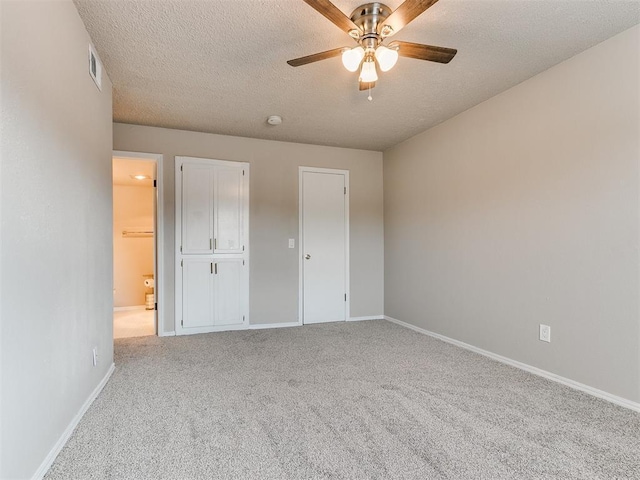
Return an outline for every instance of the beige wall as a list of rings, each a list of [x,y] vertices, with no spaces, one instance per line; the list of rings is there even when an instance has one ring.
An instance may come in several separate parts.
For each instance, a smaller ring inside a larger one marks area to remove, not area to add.
[[[250,237],[251,259],[250,282],[250,320],[252,324],[265,324],[298,321],[298,166],[309,166],[344,169],[350,170],[350,205],[351,317],[381,315],[383,311],[383,244],[382,153],[376,152],[270,141],[121,124],[114,124],[114,150],[164,154],[165,269],[166,303],[165,332],[174,330],[174,276],[175,240],[174,236],[175,206],[174,174],[175,156],[191,156],[251,163],[250,206]],[[288,238],[296,238],[296,249],[288,249]]]
[[[634,27],[463,113],[454,118],[391,149],[384,153],[385,203],[385,314],[398,319],[637,402],[640,398],[639,233],[640,86],[639,66],[639,27]],[[538,341],[538,324],[551,325],[551,344]]]
[[[102,92],[98,91],[88,73],[88,35],[72,1],[1,1],[1,25],[2,171],[0,195],[1,203],[1,282],[0,293],[1,336],[0,478],[21,479],[33,476],[112,364],[112,210],[111,185],[112,123],[111,83],[105,75]],[[92,349],[98,346],[99,362],[98,367],[92,367]]]
[[[154,250],[154,237],[123,237],[122,231],[153,231],[153,202],[154,188],[146,186],[136,186],[114,185],[113,190],[113,209],[114,229],[113,233],[114,255],[114,307],[132,306],[145,304],[145,293],[152,291],[144,287],[144,275],[153,274]]]

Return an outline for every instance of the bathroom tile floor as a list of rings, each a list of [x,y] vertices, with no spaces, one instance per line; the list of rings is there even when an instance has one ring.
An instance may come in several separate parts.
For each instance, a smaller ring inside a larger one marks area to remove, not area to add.
[[[114,338],[125,338],[155,335],[155,327],[154,310],[140,310],[114,311]]]

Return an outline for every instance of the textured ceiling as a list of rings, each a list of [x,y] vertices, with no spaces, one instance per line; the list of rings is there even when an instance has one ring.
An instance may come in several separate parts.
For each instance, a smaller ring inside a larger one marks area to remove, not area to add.
[[[114,85],[114,120],[120,122],[277,140],[377,150],[383,150],[445,120],[574,55],[640,22],[640,1],[565,0],[441,0],[392,38],[459,49],[456,57],[447,66],[403,57],[392,71],[381,74],[371,102],[357,88],[357,74],[345,71],[339,57],[293,69],[286,60],[343,46],[355,46],[353,40],[301,0],[227,0],[187,1],[74,0]],[[363,1],[337,0],[333,2],[347,15]],[[265,118],[274,114],[284,117],[282,126],[268,126]],[[394,10],[402,1],[387,0],[387,4]]]

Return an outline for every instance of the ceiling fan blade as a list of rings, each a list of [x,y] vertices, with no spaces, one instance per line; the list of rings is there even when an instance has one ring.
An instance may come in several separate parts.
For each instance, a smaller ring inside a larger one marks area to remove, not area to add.
[[[290,66],[296,67],[319,61],[327,59],[341,55],[344,49],[345,48],[337,48],[331,50],[302,57],[287,61]]]
[[[374,88],[376,84],[376,82],[365,82],[359,81],[359,90],[362,91],[369,90],[370,88]]]
[[[407,0],[403,3],[382,22],[378,29],[378,33],[382,33],[384,26],[391,27],[391,31],[384,36],[390,36],[396,33],[438,1],[439,0]]]
[[[400,56],[435,62],[446,64],[450,62],[456,54],[458,50],[449,48],[399,41],[394,41],[389,44],[389,48],[398,47],[398,53]]]
[[[345,32],[348,33],[353,30],[360,32],[359,27],[347,16],[332,3],[328,0],[303,0],[309,5],[333,23],[339,28]]]

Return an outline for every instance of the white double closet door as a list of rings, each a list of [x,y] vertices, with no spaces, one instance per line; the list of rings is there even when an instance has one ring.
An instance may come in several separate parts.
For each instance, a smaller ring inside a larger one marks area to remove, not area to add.
[[[300,167],[300,235],[301,255],[300,316],[304,324],[344,321],[349,317],[349,212],[348,171],[305,167]]]
[[[249,164],[187,157],[176,157],[176,335],[247,328],[248,322],[248,284],[249,261],[248,236]]]

